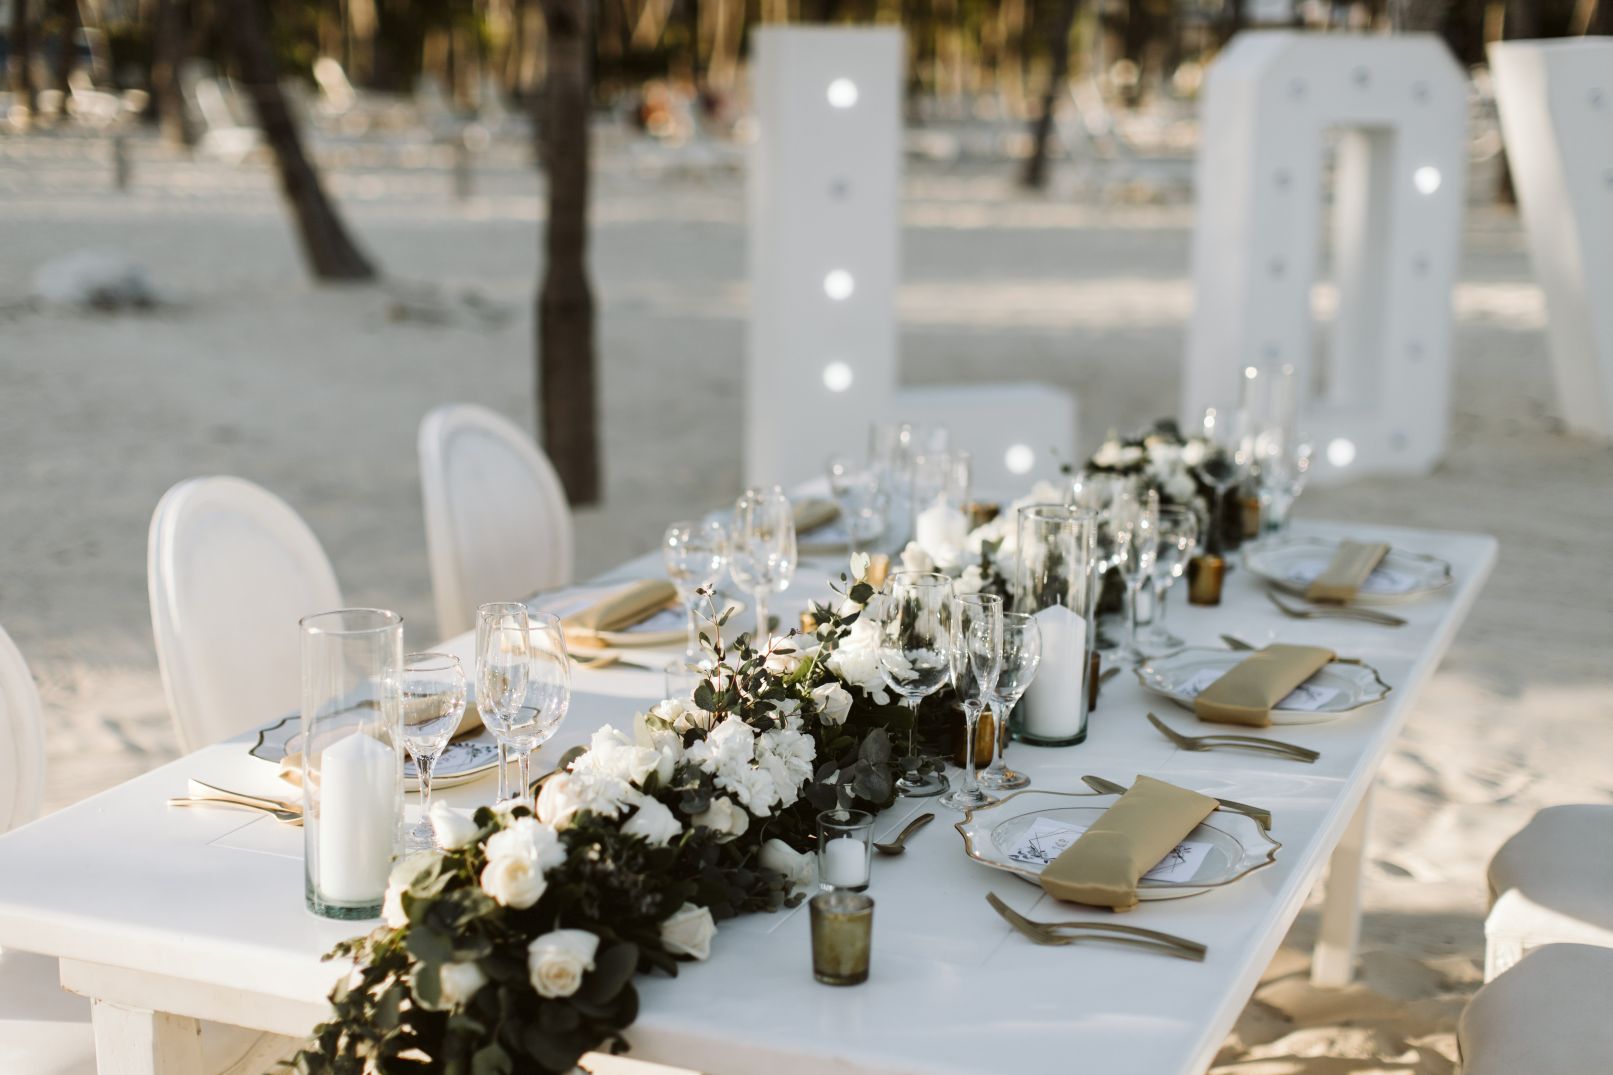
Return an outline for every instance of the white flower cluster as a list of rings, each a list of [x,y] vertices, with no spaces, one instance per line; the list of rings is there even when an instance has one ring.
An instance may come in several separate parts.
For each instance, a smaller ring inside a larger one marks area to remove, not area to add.
[[[1011,581],[1017,568],[1018,511],[1032,504],[1047,503],[1061,504],[1065,501],[1064,489],[1046,480],[1037,482],[1027,494],[1006,506],[994,519],[971,532],[966,543],[976,562],[971,565],[973,576],[966,570],[965,577],[954,583],[956,593],[977,593],[983,581],[978,564],[984,545],[993,542],[999,542],[993,561],[997,574]]]
[[[1180,441],[1171,436],[1154,433],[1143,438],[1141,444],[1127,444],[1113,437],[1106,441],[1092,457],[1092,464],[1108,469],[1139,474],[1170,503],[1189,504],[1197,493],[1197,485],[1191,471],[1206,460],[1210,450],[1208,442],[1196,437]]]

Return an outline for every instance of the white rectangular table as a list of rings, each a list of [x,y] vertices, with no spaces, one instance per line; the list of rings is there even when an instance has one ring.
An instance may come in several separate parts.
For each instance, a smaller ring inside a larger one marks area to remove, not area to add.
[[[1310,532],[1380,540],[1450,561],[1455,584],[1433,598],[1395,609],[1411,622],[1402,628],[1281,617],[1246,570],[1231,573],[1220,608],[1195,608],[1173,600],[1171,627],[1194,644],[1215,646],[1224,631],[1258,645],[1274,640],[1322,644],[1372,663],[1394,690],[1385,701],[1327,724],[1283,729],[1281,737],[1322,751],[1315,766],[1233,752],[1181,753],[1142,719],[1147,709],[1169,710],[1125,675],[1105,686],[1086,744],[1061,750],[1014,745],[1010,759],[1043,789],[1078,790],[1085,772],[1126,782],[1139,772],[1272,809],[1278,860],[1235,884],[1191,899],[1144,904],[1125,921],[1195,938],[1210,946],[1206,962],[1193,964],[1108,945],[1038,948],[1012,932],[985,904],[986,892],[1042,919],[1069,915],[1037,888],[966,859],[950,812],[929,800],[901,800],[877,822],[883,839],[923,809],[940,813],[899,858],[878,860],[870,892],[876,899],[872,976],[866,985],[840,990],[811,979],[806,908],[724,922],[709,962],[683,966],[676,980],[641,975],[642,1009],[628,1036],[638,1057],[719,1073],[1089,1071],[1118,1075],[1187,1075],[1206,1069],[1331,855],[1333,864],[1316,961],[1320,979],[1347,981],[1358,927],[1357,893],[1367,796],[1377,769],[1470,608],[1495,560],[1496,542],[1480,535],[1317,524]],[[250,736],[199,751],[0,838],[0,944],[60,957],[63,984],[96,1000],[97,1038],[102,1045],[101,1072],[189,1072],[162,1059],[164,1044],[202,1018],[301,1037],[328,1011],[323,998],[340,971],[319,956],[363,926],[315,918],[304,910],[300,831],[238,810],[167,808],[191,776],[225,787],[284,795],[271,766],[246,754]],[[551,760],[607,722],[622,727],[663,692],[660,673],[619,668],[577,673],[572,714],[542,756]],[[777,612],[822,596],[837,559],[807,562]],[[490,798],[489,779],[444,793],[466,804]],[[657,566],[647,560],[624,566],[611,577],[652,576]],[[467,637],[447,646],[469,657]]]

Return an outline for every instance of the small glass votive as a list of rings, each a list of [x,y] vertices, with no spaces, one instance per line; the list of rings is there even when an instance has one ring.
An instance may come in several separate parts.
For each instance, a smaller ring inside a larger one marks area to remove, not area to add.
[[[818,982],[830,985],[853,985],[862,983],[868,979],[871,944],[871,927],[874,903],[872,898],[859,892],[836,890],[817,894],[809,901],[814,976]]]
[[[889,555],[882,553],[875,553],[870,555],[870,562],[865,577],[865,581],[876,590],[882,589],[890,571],[891,560]]]
[[[873,815],[862,810],[841,809],[825,811],[818,815],[818,860],[820,889],[862,892],[869,884]]]
[[[667,665],[664,670],[664,698],[690,701],[697,686],[706,675],[707,670],[700,665],[680,659]]]

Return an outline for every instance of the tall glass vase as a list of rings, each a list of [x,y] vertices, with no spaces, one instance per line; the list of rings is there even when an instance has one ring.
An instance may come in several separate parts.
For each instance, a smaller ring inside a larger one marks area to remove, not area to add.
[[[1018,510],[1014,611],[1033,615],[1041,632],[1042,656],[1040,670],[1011,715],[1011,730],[1016,738],[1036,745],[1063,746],[1083,742],[1087,732],[1090,663],[1094,649],[1095,589],[1099,580],[1094,571],[1093,549],[1097,515],[1093,510],[1058,504],[1032,504]]]
[[[305,895],[307,908],[316,915],[340,919],[365,919],[379,916],[393,857],[401,847],[404,790],[401,685],[403,665],[403,618],[395,612],[373,609],[345,609],[309,616],[300,621],[302,686],[301,737],[305,854]]]

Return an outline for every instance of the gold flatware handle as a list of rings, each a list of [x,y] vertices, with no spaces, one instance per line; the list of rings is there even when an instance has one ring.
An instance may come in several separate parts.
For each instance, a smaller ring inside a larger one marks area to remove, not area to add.
[[[1229,747],[1242,747],[1273,752],[1307,762],[1314,762],[1320,757],[1319,752],[1294,744],[1252,736],[1223,733],[1200,736],[1189,736],[1172,728],[1150,711],[1146,716],[1153,726],[1169,739],[1186,749],[1208,749],[1220,746]]]
[[[1108,923],[1082,922],[1042,923],[1028,919],[1014,911],[993,893],[988,893],[987,900],[996,912],[1016,930],[1036,944],[1052,946],[1068,945],[1084,940],[1103,940],[1120,944],[1127,944],[1195,961],[1202,961],[1207,953],[1206,946],[1190,940],[1154,930]]]
[[[1295,606],[1285,602],[1269,589],[1266,595],[1278,609],[1289,616],[1303,618],[1337,618],[1356,619],[1388,626],[1404,626],[1408,621],[1400,617],[1377,610],[1345,605],[1315,605]]]
[[[287,801],[244,793],[212,785],[195,778],[189,778],[190,794],[191,798],[210,798],[219,797],[238,800],[271,809],[294,810],[300,812],[301,806]],[[195,791],[201,787],[201,792]]]
[[[281,822],[300,826],[303,820],[302,813],[268,807],[239,799],[212,797],[170,797],[167,801],[168,805],[178,807],[203,806],[224,806],[250,810],[271,815]]]
[[[1214,797],[1220,808],[1248,816],[1265,830],[1269,830],[1272,823],[1271,813],[1266,809],[1230,800]],[[1129,789],[1118,783],[1091,774],[1082,776],[1082,780],[1096,791],[1105,794],[1123,794]]]
[[[891,842],[876,842],[872,845],[878,850],[886,854],[900,854],[905,848],[905,842],[911,835],[934,819],[936,815],[931,812],[925,812],[912,819],[897,835]]]

